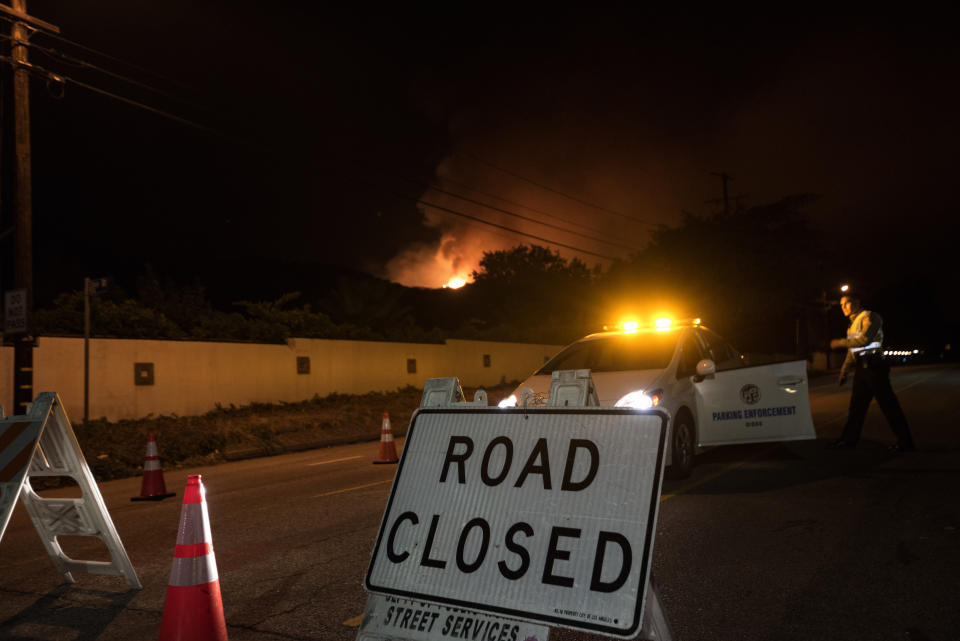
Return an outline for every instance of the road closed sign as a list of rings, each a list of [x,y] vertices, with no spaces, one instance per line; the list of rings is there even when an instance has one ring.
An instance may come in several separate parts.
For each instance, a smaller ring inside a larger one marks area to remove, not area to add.
[[[611,408],[543,409],[421,409],[413,417],[365,581],[368,591],[487,612],[511,618],[629,638],[640,631],[645,587],[649,572],[664,459],[668,416],[661,412]]]

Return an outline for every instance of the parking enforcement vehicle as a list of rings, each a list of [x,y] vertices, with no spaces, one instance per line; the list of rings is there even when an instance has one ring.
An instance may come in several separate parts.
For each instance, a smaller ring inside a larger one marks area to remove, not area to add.
[[[690,475],[696,453],[707,447],[728,444],[812,439],[816,437],[810,413],[806,361],[800,360],[752,366],[743,355],[717,334],[703,326],[698,319],[681,323],[659,318],[652,327],[641,327],[634,323],[626,323],[618,330],[588,335],[566,347],[523,382],[501,406],[545,403],[550,387],[552,373],[556,370],[590,369],[601,406],[658,407],[669,412],[671,423],[667,462],[674,477],[682,478]]]

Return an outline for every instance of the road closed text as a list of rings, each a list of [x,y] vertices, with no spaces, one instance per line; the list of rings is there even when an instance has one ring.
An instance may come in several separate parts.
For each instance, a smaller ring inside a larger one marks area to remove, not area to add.
[[[625,586],[633,565],[634,553],[629,538],[604,521],[588,530],[559,522],[551,524],[520,518],[506,520],[485,514],[455,521],[449,513],[437,510],[404,510],[386,523],[385,555],[391,564],[450,571],[470,575],[484,568],[495,568],[495,572],[508,581],[535,580],[544,585],[572,588],[577,585],[596,593],[612,593]],[[565,496],[579,494],[590,488],[602,468],[601,449],[594,440],[570,438],[552,447],[547,437],[518,444],[508,436],[499,435],[479,447],[471,437],[464,435],[449,435],[442,463],[433,481],[441,486],[455,485],[508,488],[512,491],[536,490],[563,502]],[[551,460],[550,451],[564,453],[558,460]],[[572,568],[581,568],[582,576],[576,576]]]

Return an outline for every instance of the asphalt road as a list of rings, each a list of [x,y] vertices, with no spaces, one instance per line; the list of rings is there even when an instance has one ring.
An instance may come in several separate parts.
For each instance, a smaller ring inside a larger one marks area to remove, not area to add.
[[[852,452],[827,451],[823,446],[841,430],[850,388],[838,391],[831,377],[812,381],[811,399],[818,440],[788,444],[721,447],[700,456],[691,479],[664,483],[652,569],[678,640],[748,640],[798,639],[956,641],[960,634],[960,367],[923,366],[895,369],[893,380],[921,451],[893,456],[885,448],[893,438],[876,406],[871,408],[860,447]],[[100,487],[118,531],[145,588],[130,592],[120,577],[79,575],[77,584],[62,585],[23,507],[18,506],[0,546],[0,640],[157,639],[176,537],[186,475],[203,474],[229,635],[232,640],[316,639],[353,640],[366,597],[361,585],[396,465],[373,465],[380,447],[374,442],[192,469],[165,469],[166,486],[178,496],[160,503],[129,501],[140,492],[140,478],[103,483]],[[97,540],[67,536],[60,542],[73,558],[106,560],[106,550]],[[554,628],[551,639],[587,639],[584,635]],[[69,495],[74,490],[54,490],[43,496]]]

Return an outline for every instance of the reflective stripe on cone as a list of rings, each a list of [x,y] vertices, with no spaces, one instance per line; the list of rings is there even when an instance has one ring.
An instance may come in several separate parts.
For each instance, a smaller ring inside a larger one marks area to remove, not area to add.
[[[160,462],[158,449],[153,432],[149,433],[145,460],[143,470],[141,496],[131,498],[132,501],[145,500],[160,500],[176,495],[167,492]]]

